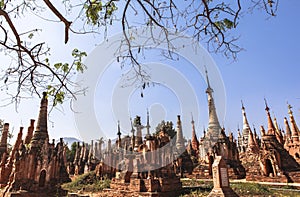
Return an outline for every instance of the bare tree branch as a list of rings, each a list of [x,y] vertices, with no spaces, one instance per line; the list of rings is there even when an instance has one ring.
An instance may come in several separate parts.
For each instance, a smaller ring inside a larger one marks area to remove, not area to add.
[[[28,95],[38,95],[46,89],[53,99],[54,103],[61,102],[67,97],[71,99],[76,99],[76,95],[81,92],[75,92],[72,88],[77,86],[72,79],[73,75],[84,70],[82,59],[86,54],[77,50],[74,51],[73,62],[67,63],[62,62],[53,63],[49,60],[50,56],[46,41],[30,43],[27,42],[32,34],[39,31],[38,25],[30,30],[19,32],[14,18],[23,19],[27,13],[33,14],[41,20],[53,23],[42,14],[49,9],[64,25],[65,29],[64,36],[64,43],[69,42],[69,31],[73,32],[79,35],[89,33],[101,34],[106,38],[109,28],[113,25],[119,25],[122,29],[124,37],[120,45],[119,51],[121,55],[115,58],[121,61],[122,67],[129,64],[132,68],[128,73],[128,79],[142,89],[152,81],[140,59],[143,54],[146,43],[134,43],[134,36],[142,36],[129,34],[137,26],[148,26],[151,32],[148,39],[159,45],[159,41],[152,32],[152,28],[159,28],[168,47],[165,56],[172,59],[175,48],[169,38],[170,29],[180,33],[187,33],[202,43],[206,45],[209,52],[222,53],[226,56],[236,58],[238,53],[242,50],[237,42],[239,37],[236,33],[241,16],[246,7],[242,7],[241,0],[232,1],[202,0],[188,0],[184,1],[178,0],[103,0],[64,1],[65,13],[60,12],[57,6],[53,5],[51,0],[43,0],[43,3],[36,1],[13,1],[5,0],[0,5],[0,27],[1,31],[0,44],[0,49],[4,51],[4,55],[11,57],[11,62],[0,77],[5,82],[0,88],[7,89],[12,86],[16,86],[16,94],[8,92],[15,104]],[[275,16],[280,0],[250,0],[246,8],[251,11],[258,8],[265,11],[268,16]],[[77,14],[72,13],[76,10]]]
[[[67,43],[69,38],[69,29],[72,22],[68,21],[56,8],[50,1],[51,0],[44,0],[44,1],[50,10],[65,24],[65,43]]]

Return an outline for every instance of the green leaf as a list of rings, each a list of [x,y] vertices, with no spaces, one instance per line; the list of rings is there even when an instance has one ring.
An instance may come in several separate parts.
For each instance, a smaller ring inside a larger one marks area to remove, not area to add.
[[[73,48],[72,55],[72,56],[76,56],[78,53],[79,51],[76,47],[74,50]]]
[[[62,67],[62,63],[58,63],[54,64],[54,66],[56,69],[60,69],[58,68]]]
[[[45,62],[48,67],[50,66],[49,59],[47,58],[45,58]]]
[[[3,9],[5,4],[4,1],[5,0],[1,0],[0,3],[0,8]]]
[[[29,39],[33,39],[31,38],[35,35],[32,33],[31,32],[28,36]]]
[[[76,61],[75,64],[76,65],[76,69],[77,71],[82,73],[83,72],[85,67],[84,64],[80,63],[82,62]]]
[[[50,85],[48,85],[47,88],[47,95],[54,95],[55,91],[56,93],[56,88]]]
[[[70,64],[66,63],[62,65],[62,69],[64,73],[68,72],[69,70],[69,65]]]
[[[62,104],[64,100],[65,96],[65,93],[62,91],[61,91],[57,93],[55,97],[54,104],[54,106],[58,104],[56,103]]]
[[[223,21],[216,21],[215,24],[221,31],[224,31],[225,30]]]
[[[230,29],[234,27],[234,23],[230,20],[226,18],[223,20],[223,22],[227,29]]]
[[[85,52],[81,52],[80,55],[83,56],[87,56],[87,53]]]
[[[90,3],[86,6],[84,6],[86,10],[86,16],[88,20],[88,23],[93,23],[91,24],[96,25],[98,23],[99,19],[99,14],[102,10],[103,9],[102,6],[102,2],[100,1],[96,1],[92,2],[88,2]]]

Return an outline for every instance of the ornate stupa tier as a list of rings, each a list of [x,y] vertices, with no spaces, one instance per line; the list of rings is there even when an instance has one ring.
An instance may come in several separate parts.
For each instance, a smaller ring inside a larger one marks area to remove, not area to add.
[[[1,138],[0,147],[0,157],[2,157],[3,153],[7,153],[7,142],[9,130],[9,124],[7,123],[5,123],[3,127],[3,130]]]
[[[177,130],[176,139],[176,147],[179,153],[183,153],[185,149],[183,135],[182,131],[182,127],[180,117],[180,115],[178,115],[177,118],[177,125],[176,132]]]
[[[148,108],[147,110],[147,123],[145,127],[147,130],[146,137],[149,137],[150,135],[150,122],[149,118],[150,120]]]
[[[241,136],[242,138],[240,142],[240,148],[241,152],[243,152],[247,150],[249,142],[248,143],[249,134],[252,133],[251,128],[250,128],[248,120],[246,115],[245,108],[242,101],[241,100],[242,106],[241,110],[242,108],[243,123],[242,134]]]
[[[34,127],[34,123],[35,121],[36,120],[32,119],[30,121],[30,126],[28,128],[27,135],[26,135],[24,143],[27,144],[29,144],[30,143],[33,136]]]
[[[206,90],[208,100],[209,118],[208,128],[207,132],[206,137],[217,140],[220,132],[221,132],[221,127],[218,120],[216,109],[213,96],[213,89],[211,88],[209,80],[207,71],[206,70],[206,74],[207,84],[208,86]]]
[[[293,113],[291,109],[292,109],[291,105],[288,105],[288,110],[289,110],[288,112],[290,116],[291,130],[291,136],[293,141],[298,142],[299,140],[299,130],[297,126],[296,122],[294,118]]]
[[[217,143],[219,135],[221,131],[222,130],[218,120],[217,113],[214,101],[213,94],[213,90],[210,85],[207,69],[206,72],[206,76],[207,84],[208,86],[206,90],[208,102],[208,109],[209,115],[208,128],[203,139],[200,143],[199,149],[200,147],[200,158],[203,159],[206,157],[207,153],[211,151],[213,146]]]
[[[274,122],[272,120],[269,110],[269,106],[268,108],[267,103],[265,100],[266,104],[266,109],[268,121],[268,128],[267,135],[274,135],[279,143],[279,144],[283,145],[283,138],[281,132],[281,130],[280,132],[277,125],[276,127],[277,122],[275,120],[275,125]]]
[[[284,117],[284,122],[285,126],[286,130],[285,128],[286,134],[286,136],[289,141],[291,138],[291,132],[290,127],[288,121],[286,117]]]
[[[192,122],[191,120],[192,128],[192,136],[191,143],[193,150],[194,150],[198,151],[199,149],[199,141],[198,141],[196,133],[195,128],[193,117],[192,118]]]
[[[269,106],[268,108],[267,103],[265,100],[266,107],[265,109],[267,113],[268,125],[268,129],[267,134],[270,135],[275,135],[275,127],[272,120],[269,110]]]
[[[135,120],[134,118],[134,125],[136,128],[135,144],[134,148],[136,151],[138,147],[143,143],[142,134],[142,130],[144,127],[145,126],[141,125],[141,121],[139,116],[136,116]]]
[[[43,94],[43,97],[41,101],[39,115],[37,124],[36,129],[32,138],[31,142],[31,146],[33,147],[37,147],[37,146],[41,147],[44,143],[46,139],[49,139],[47,127],[47,115],[48,117],[47,110],[48,102],[47,98],[47,94],[45,91]]]
[[[117,142],[118,148],[121,148],[122,147],[121,134],[120,125],[120,121],[118,121],[118,130],[117,134],[118,138]]]
[[[243,136],[248,138],[250,130],[250,128],[246,114],[244,104],[243,106],[243,101],[242,103],[242,107],[243,123],[243,129],[242,134]]]

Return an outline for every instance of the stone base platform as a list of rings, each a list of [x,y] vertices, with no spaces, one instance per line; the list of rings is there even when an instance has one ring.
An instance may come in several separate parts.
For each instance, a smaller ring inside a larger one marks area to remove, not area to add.
[[[0,196],[5,197],[54,197],[61,196],[59,197],[67,196],[67,190],[64,190],[60,188],[59,188],[55,191],[51,190],[53,191],[46,190],[42,191],[42,190],[37,191],[33,191],[21,190],[15,191],[5,192],[5,189],[2,190],[4,191],[0,191]]]
[[[119,193],[113,196],[131,196],[137,194],[137,196],[153,196],[157,197],[170,196],[179,196],[182,188],[182,184],[179,177],[174,177],[172,178],[168,178],[146,179],[132,179],[131,178],[130,183],[125,183],[124,180],[118,179],[113,179],[110,184],[111,192],[114,192]]]
[[[230,187],[227,187],[223,188],[214,188],[210,193],[208,196],[209,197],[238,197],[238,196]]]
[[[251,181],[268,182],[274,183],[278,182],[283,183],[287,183],[289,182],[287,177],[283,175],[274,177],[268,177],[261,175],[247,175],[246,177],[246,181]]]

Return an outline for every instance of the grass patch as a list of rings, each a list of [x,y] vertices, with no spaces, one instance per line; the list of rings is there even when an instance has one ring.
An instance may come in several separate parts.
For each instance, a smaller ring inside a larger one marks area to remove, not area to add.
[[[207,196],[212,189],[213,187],[213,183],[210,181],[206,181],[194,179],[183,179],[182,182],[183,187],[182,194],[180,197],[188,197],[186,196],[198,197]]]
[[[190,192],[180,195],[179,197],[207,197],[209,193],[208,191],[196,190],[193,191],[192,189]]]
[[[289,185],[286,185],[281,188],[285,189],[297,189],[297,187]]]
[[[109,188],[110,186],[110,181],[111,180],[107,179],[100,180],[100,178],[96,176],[95,172],[92,171],[92,172],[87,173],[79,176],[74,180],[72,182],[68,183],[62,185],[62,188],[67,190],[71,192],[83,191],[86,192],[96,192],[101,191],[106,188]]]
[[[272,186],[263,185],[256,183],[230,183],[230,186],[239,196],[244,197],[253,196],[258,197],[289,197],[291,196],[296,197],[300,197],[300,191],[295,190],[295,188],[291,186],[285,186],[277,188],[275,188]],[[181,196],[182,197],[202,197],[207,196],[210,192],[212,190],[213,186],[211,182],[203,182],[191,179],[192,180],[182,180],[183,184],[185,187]]]
[[[292,186],[286,185],[287,186],[278,187],[263,185],[256,183],[230,183],[231,188],[241,197],[255,196],[266,197],[287,197],[291,196],[296,197],[300,197],[300,192],[296,190],[296,188]],[[100,178],[96,176],[95,172],[90,172],[83,175],[78,176],[76,179],[69,183],[63,184],[62,188],[67,190],[70,192],[76,192],[80,191],[89,193],[90,192],[94,193],[95,192],[101,192],[104,188],[109,188],[110,184],[110,180],[108,179],[100,180]],[[213,187],[213,183],[210,181],[206,181],[194,179],[186,179],[182,180],[183,186],[184,186],[181,197],[203,197],[209,194]]]
[[[231,187],[237,194],[242,195],[271,195],[272,193],[272,192],[267,186],[255,183],[231,183],[230,185]]]
[[[193,187],[200,186],[205,185],[203,184],[207,184],[209,183],[202,181],[204,180],[198,180],[193,178],[191,179],[182,179],[181,181],[183,186]]]

